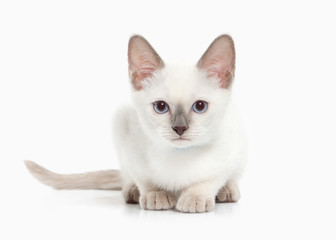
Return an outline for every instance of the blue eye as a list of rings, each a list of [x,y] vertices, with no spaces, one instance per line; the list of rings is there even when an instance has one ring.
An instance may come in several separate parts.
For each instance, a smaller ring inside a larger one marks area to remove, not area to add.
[[[195,113],[199,113],[199,114],[203,113],[207,110],[208,106],[208,103],[205,101],[199,100],[197,101],[193,104],[192,109]]]
[[[160,114],[163,114],[169,111],[169,107],[167,103],[163,101],[157,101],[153,103],[153,107],[156,112]]]

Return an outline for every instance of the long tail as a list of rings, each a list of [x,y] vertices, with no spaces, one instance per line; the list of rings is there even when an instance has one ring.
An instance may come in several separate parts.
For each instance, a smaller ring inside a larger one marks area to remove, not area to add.
[[[123,180],[121,176],[120,171],[116,170],[104,170],[100,171],[83,173],[73,174],[60,174],[52,172],[39,165],[32,161],[24,160],[25,164],[28,169],[33,176],[41,182],[56,189],[87,189],[110,190],[121,190],[123,184]]]

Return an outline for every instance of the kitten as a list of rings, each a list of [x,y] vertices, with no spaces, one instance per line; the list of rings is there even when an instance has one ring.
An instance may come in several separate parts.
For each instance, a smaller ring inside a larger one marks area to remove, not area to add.
[[[122,189],[122,193],[127,203],[140,203],[141,209],[157,210],[174,208],[182,212],[204,212],[213,210],[216,201],[221,202],[234,202],[241,198],[237,182],[243,171],[246,161],[246,147],[243,132],[237,119],[230,99],[235,67],[235,52],[233,40],[229,35],[218,36],[208,48],[195,66],[165,64],[149,43],[142,37],[137,35],[130,38],[128,52],[129,74],[132,85],[133,106],[121,108],[116,114],[113,131],[115,144],[122,171],[111,170],[79,174],[62,175],[51,172],[31,161],[26,161],[27,167],[35,177],[44,183],[58,189]]]

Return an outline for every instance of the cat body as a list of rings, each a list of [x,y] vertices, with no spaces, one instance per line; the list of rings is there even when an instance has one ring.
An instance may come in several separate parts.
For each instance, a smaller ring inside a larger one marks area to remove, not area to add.
[[[235,52],[232,39],[227,35],[222,35],[215,40],[196,65],[170,64],[165,64],[148,42],[142,36],[134,36],[130,39],[128,52],[129,68],[129,73],[132,85],[132,95],[133,105],[120,108],[115,115],[113,133],[115,145],[121,165],[121,174],[117,174],[110,184],[103,185],[107,188],[114,188],[119,185],[123,187],[122,191],[126,202],[139,202],[143,209],[155,210],[175,208],[182,212],[203,212],[213,210],[216,197],[219,202],[237,201],[240,196],[237,182],[241,175],[246,163],[246,145],[244,135],[231,100],[231,87],[234,75],[235,63]],[[36,177],[45,182],[49,179],[49,185],[60,181],[63,175],[57,175],[58,179],[50,182],[50,177],[43,175],[47,170],[30,162],[26,165]]]
[[[152,141],[143,131],[137,117],[136,110],[131,108],[121,110],[122,112],[117,116],[122,116],[120,119],[123,123],[120,135],[115,135],[116,148],[118,152],[123,175],[124,182],[134,182],[140,188],[140,192],[145,192],[157,189],[167,191],[177,196],[185,189],[197,183],[203,183],[208,181],[211,186],[207,190],[213,189],[209,195],[214,199],[219,190],[229,181],[237,182],[240,177],[245,165],[246,159],[246,155],[244,139],[244,135],[241,129],[233,111],[230,106],[222,123],[222,129],[217,129],[221,133],[219,137],[213,140],[208,144],[191,146],[180,148],[173,146],[167,146],[158,141]],[[120,128],[120,125],[115,126]]]
[[[117,112],[114,127],[114,140],[124,175],[125,180],[139,179],[139,181],[149,182],[168,191],[178,191],[196,182],[217,177],[220,185],[222,185],[229,179],[238,179],[245,164],[245,144],[244,135],[237,117],[232,103],[228,103],[225,113],[214,116],[219,124],[211,127],[214,129],[194,142],[186,140],[186,143],[169,143],[166,139],[162,139],[157,136],[152,136],[146,132],[139,118],[144,110],[129,106],[121,109]],[[186,101],[185,105],[190,107],[194,100]],[[197,133],[189,133],[195,135],[199,133],[203,129],[196,129]],[[202,126],[209,131],[210,126]],[[180,104],[184,100],[179,100],[176,105]],[[134,102],[139,102],[136,95]],[[177,87],[172,83],[172,88]],[[193,94],[185,94],[189,97]],[[165,131],[172,131],[170,128]],[[150,97],[149,102],[153,101]],[[158,98],[152,95],[154,99]],[[209,99],[204,96],[203,99]]]

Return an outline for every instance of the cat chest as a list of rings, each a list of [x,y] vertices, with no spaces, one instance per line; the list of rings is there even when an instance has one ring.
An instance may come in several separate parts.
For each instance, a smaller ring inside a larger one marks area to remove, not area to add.
[[[171,154],[162,154],[159,156],[153,156],[149,160],[149,169],[151,173],[152,181],[162,187],[168,190],[178,190],[188,186],[194,183],[209,179],[219,175],[223,175],[228,170],[225,163],[225,159],[221,158],[221,159],[214,155],[210,153],[206,154],[200,153],[192,153],[179,152]]]

